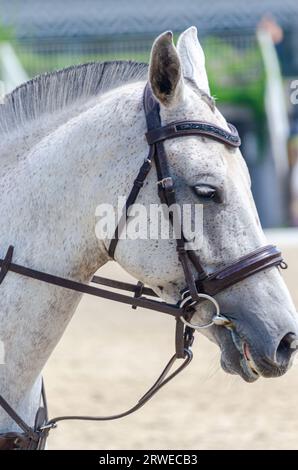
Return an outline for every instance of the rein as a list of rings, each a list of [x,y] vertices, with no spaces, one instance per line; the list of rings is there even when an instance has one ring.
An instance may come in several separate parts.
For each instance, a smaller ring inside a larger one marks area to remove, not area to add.
[[[29,427],[4,398],[0,394],[0,405],[21,429],[23,433],[17,432],[0,434],[0,449],[44,449],[48,433],[59,421],[72,420],[104,421],[119,419],[136,411],[146,404],[159,390],[183,370],[191,361],[193,356],[191,349],[194,338],[194,331],[214,325],[224,326],[230,320],[220,314],[220,307],[213,296],[252,275],[273,267],[286,267],[279,249],[271,245],[261,247],[223,268],[209,274],[204,269],[195,250],[186,250],[184,236],[176,237],[178,259],[183,269],[186,285],[181,294],[181,299],[176,305],[153,299],[159,296],[153,291],[139,282],[135,285],[96,276],[91,279],[92,283],[133,293],[133,297],[29,268],[12,262],[14,247],[10,245],[4,258],[0,260],[0,285],[9,271],[59,287],[130,305],[136,310],[137,306],[173,316],[176,321],[175,352],[158,378],[151,387],[138,401],[133,407],[121,413],[108,416],[61,416],[48,420],[47,405],[44,387],[42,383],[42,404],[37,411],[34,427]],[[204,135],[228,146],[239,147],[241,143],[238,133],[234,126],[228,124],[230,132],[212,124],[200,121],[179,121],[171,123],[166,126],[161,125],[159,104],[153,95],[148,83],[144,89],[143,103],[147,125],[146,137],[149,147],[148,157],[141,166],[126,202],[124,210],[109,246],[109,257],[114,258],[115,253],[123,225],[127,221],[129,207],[135,202],[154,161],[157,175],[158,193],[161,202],[170,207],[176,203],[175,186],[169,170],[167,157],[163,143],[166,140],[191,135]],[[216,311],[210,323],[203,325],[194,325],[191,321],[196,305],[204,301],[210,301],[215,307]],[[178,359],[182,359],[182,363],[173,371],[173,367]]]

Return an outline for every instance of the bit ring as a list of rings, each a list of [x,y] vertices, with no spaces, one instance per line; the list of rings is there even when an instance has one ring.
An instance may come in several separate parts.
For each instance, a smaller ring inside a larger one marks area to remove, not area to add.
[[[220,315],[220,308],[218,303],[214,298],[207,294],[199,293],[198,292],[198,297],[203,299],[208,300],[215,306],[216,311],[212,319],[209,323],[201,325],[197,324],[193,324],[189,322],[182,316],[180,318],[183,323],[188,326],[194,329],[200,330],[201,329],[205,329],[211,327],[214,323],[213,318],[215,317],[219,317]]]

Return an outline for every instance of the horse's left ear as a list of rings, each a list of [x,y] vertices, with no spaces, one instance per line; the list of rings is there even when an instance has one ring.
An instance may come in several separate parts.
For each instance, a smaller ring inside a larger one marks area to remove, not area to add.
[[[160,103],[165,106],[173,106],[183,99],[183,86],[182,71],[180,59],[176,49],[173,43],[173,36],[172,32],[167,32],[160,35],[154,42],[151,53],[149,69],[149,79],[153,93]]]
[[[205,56],[202,48],[198,40],[196,27],[192,26],[180,35],[177,44],[177,48],[182,64],[183,76],[196,83],[199,88],[209,95],[210,95],[210,91],[205,64]]]

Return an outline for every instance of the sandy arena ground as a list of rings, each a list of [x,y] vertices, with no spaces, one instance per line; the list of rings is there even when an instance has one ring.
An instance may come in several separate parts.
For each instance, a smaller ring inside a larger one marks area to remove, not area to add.
[[[187,370],[166,387],[148,404],[136,414],[119,421],[98,423],[82,422],[62,423],[50,434],[49,449],[255,449],[298,449],[298,359],[287,376],[277,379],[262,379],[253,384],[247,384],[237,377],[227,375],[220,369],[218,349],[198,334],[194,346],[194,360]],[[173,352],[174,321],[158,313],[139,309],[135,311],[128,307],[85,296],[72,321],[45,369],[45,378],[51,416],[66,414],[108,414],[120,412],[132,405],[153,382]],[[298,236],[296,232],[297,243],[280,244],[291,267],[284,274],[298,309]],[[104,276],[129,279],[113,262],[104,268]]]

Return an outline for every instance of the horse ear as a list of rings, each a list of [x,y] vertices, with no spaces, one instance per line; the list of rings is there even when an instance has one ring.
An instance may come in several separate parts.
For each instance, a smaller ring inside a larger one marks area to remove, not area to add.
[[[172,32],[167,32],[160,35],[155,41],[152,47],[149,68],[149,79],[153,93],[160,103],[166,106],[172,106],[183,98],[183,85],[181,64],[179,56],[173,42],[173,36]]]
[[[192,26],[180,35],[177,44],[177,48],[182,64],[183,76],[196,83],[199,88],[209,95],[210,95],[210,91],[205,64],[205,56],[202,48],[198,40],[196,27]]]

